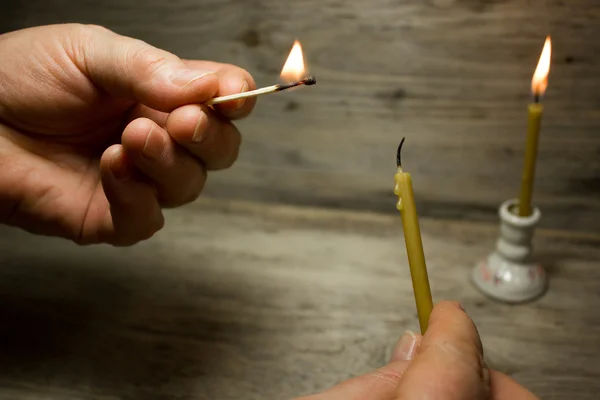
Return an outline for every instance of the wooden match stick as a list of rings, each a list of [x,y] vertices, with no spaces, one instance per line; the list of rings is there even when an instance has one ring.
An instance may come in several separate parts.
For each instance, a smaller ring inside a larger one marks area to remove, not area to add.
[[[316,84],[316,80],[312,75],[301,80],[295,82],[283,84],[279,84],[261,88],[251,91],[225,96],[214,98],[205,103],[207,105],[211,105],[218,104],[230,101],[253,97],[260,95],[268,94],[283,91],[297,86],[304,85],[308,86]]]

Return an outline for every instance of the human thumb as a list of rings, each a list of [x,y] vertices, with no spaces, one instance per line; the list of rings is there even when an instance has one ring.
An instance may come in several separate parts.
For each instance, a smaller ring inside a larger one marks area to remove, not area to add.
[[[301,398],[296,400],[387,400],[393,398],[397,386],[415,354],[421,342],[421,336],[407,331],[399,340],[394,349],[389,363],[383,367],[364,375],[352,378],[341,383],[319,394]]]
[[[419,346],[418,353],[405,371],[402,380],[397,387],[396,395],[391,398],[396,400],[431,399],[448,400],[481,399],[508,400],[533,400],[538,398],[509,377],[496,371],[488,369],[483,358],[483,348],[479,333],[473,321],[462,307],[456,302],[443,301],[435,306],[430,316],[428,329]]]
[[[186,104],[204,102],[215,96],[219,88],[217,76],[211,71],[184,64],[180,58],[173,54],[150,45],[142,41],[117,34],[103,27],[92,25],[73,25],[75,32],[74,39],[78,44],[75,48],[76,55],[73,60],[94,84],[113,96],[137,102],[161,111],[167,112]]]
[[[477,399],[489,398],[489,372],[484,363],[482,343],[476,326],[461,306],[454,302],[441,302],[434,307],[429,320],[429,326],[420,346],[418,354],[406,371],[403,379],[398,388],[395,400],[400,400],[420,398],[432,398],[448,400]]]

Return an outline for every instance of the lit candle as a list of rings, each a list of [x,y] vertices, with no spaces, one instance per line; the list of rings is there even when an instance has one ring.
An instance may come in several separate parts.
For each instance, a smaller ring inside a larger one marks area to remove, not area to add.
[[[406,247],[418,316],[422,334],[427,330],[429,317],[431,313],[433,305],[421,236],[413,193],[411,177],[409,173],[404,172],[401,166],[401,149],[405,139],[402,139],[397,151],[397,172],[394,177],[395,183],[394,192],[398,197],[397,207],[401,216]]]
[[[549,35],[546,39],[538,64],[532,79],[532,88],[533,102],[529,105],[528,112],[528,126],[525,155],[519,201],[519,216],[525,217],[532,215],[532,200],[533,184],[535,176],[535,168],[537,155],[538,141],[543,107],[540,103],[540,97],[544,95],[548,85],[548,76],[550,67],[551,51],[551,41]]]

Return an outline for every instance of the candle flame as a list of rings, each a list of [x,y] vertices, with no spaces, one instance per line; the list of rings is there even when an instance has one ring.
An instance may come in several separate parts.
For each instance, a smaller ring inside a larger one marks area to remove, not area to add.
[[[532,83],[532,93],[537,96],[540,96],[544,94],[547,88],[548,84],[548,76],[550,68],[551,54],[551,41],[550,36],[547,36],[539,61],[533,76]]]
[[[297,39],[294,43],[289,55],[283,67],[280,75],[283,80],[287,82],[293,82],[302,79],[305,73],[305,67],[303,54],[301,46]]]

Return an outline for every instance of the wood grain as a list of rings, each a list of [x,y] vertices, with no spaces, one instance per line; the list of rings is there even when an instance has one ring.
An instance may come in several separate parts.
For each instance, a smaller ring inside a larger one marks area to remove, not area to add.
[[[419,210],[423,216],[495,221],[498,204],[518,194],[526,125],[526,109],[530,80],[547,33],[553,36],[553,63],[545,106],[534,200],[542,209],[544,227],[600,233],[600,127],[599,26],[600,4],[593,0],[534,0],[526,2],[503,0],[382,0],[364,1],[308,0],[292,2],[273,0],[180,0],[176,1],[90,0],[75,3],[65,0],[10,1],[1,19],[6,30],[46,23],[77,22],[101,24],[123,34],[137,37],[187,58],[211,59],[241,65],[251,72],[261,86],[275,82],[294,38],[301,39],[310,71],[318,77],[317,86],[261,98],[252,117],[238,124],[245,137],[239,162],[231,171],[213,176],[206,193],[215,197],[315,205],[395,213],[391,192],[395,148],[401,137],[406,136],[405,166],[413,175]]]
[[[317,392],[351,376],[364,373],[385,363],[397,338],[407,329],[419,329],[398,218],[371,214],[234,203],[205,201],[168,213],[166,229],[150,241],[122,250],[105,246],[77,247],[61,240],[32,236],[5,227],[0,230],[0,399],[96,400],[141,399],[282,399]],[[544,399],[595,399],[600,380],[600,324],[596,310],[600,305],[600,270],[596,267],[598,239],[564,238],[542,230],[536,242],[537,255],[551,272],[550,291],[536,303],[509,307],[489,301],[469,284],[467,277],[472,265],[492,248],[497,228],[478,224],[463,224],[426,220],[421,223],[435,302],[449,298],[461,301],[481,331],[488,364],[512,376]]]

